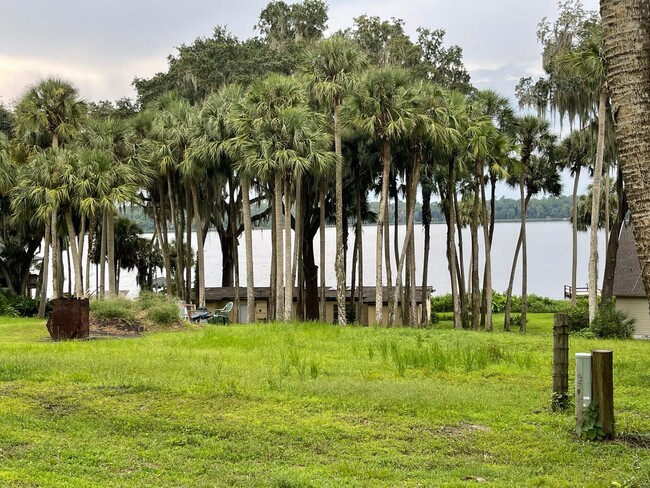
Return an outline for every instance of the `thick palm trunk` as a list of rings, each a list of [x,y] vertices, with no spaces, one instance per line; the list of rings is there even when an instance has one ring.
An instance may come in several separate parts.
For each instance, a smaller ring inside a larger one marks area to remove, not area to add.
[[[382,280],[383,276],[382,269],[382,256],[383,238],[386,202],[388,197],[388,188],[391,159],[391,153],[390,142],[387,138],[382,140],[382,182],[381,193],[377,223],[376,248],[376,283],[375,300],[376,308],[375,321],[378,326],[383,325],[383,291]]]
[[[255,322],[255,307],[254,284],[253,248],[252,235],[252,224],[250,200],[250,183],[247,177],[241,177],[242,191],[242,196],[243,202],[242,206],[245,241],[246,263],[247,299],[247,322],[251,323]]]
[[[589,284],[589,318],[590,324],[594,319],[597,311],[598,261],[598,233],[600,209],[601,184],[603,167],[605,139],[606,113],[606,107],[608,96],[607,86],[603,86],[600,93],[599,100],[599,110],[598,133],[596,157],[592,187],[592,202],[590,232]]]
[[[88,249],[86,255],[86,261],[85,268],[86,272],[85,277],[85,288],[86,296],[89,296],[98,291],[96,289],[95,292],[91,292],[90,278],[91,262],[92,255],[93,251],[94,241],[94,237],[96,226],[96,217],[92,217],[89,222],[88,237]]]
[[[200,308],[205,306],[205,268],[203,231],[202,226],[197,183],[194,178],[190,178],[191,194],[193,203],[194,225],[197,238],[197,257],[198,275],[197,277],[198,285],[197,295],[198,299],[197,304]]]
[[[274,187],[275,223],[274,221],[276,240],[275,238],[276,274],[276,296],[275,317],[277,321],[285,321],[285,293],[284,270],[284,240],[282,230],[282,189],[283,181],[281,173],[276,171]]]
[[[577,238],[578,234],[577,223],[577,197],[580,173],[580,168],[578,167],[575,174],[572,198],[572,264],[571,287],[571,301],[574,308],[577,304],[576,290],[577,284],[577,265],[578,257],[577,259],[578,249]]]
[[[386,271],[387,290],[388,298],[387,300],[388,304],[388,314],[390,317],[391,309],[394,309],[395,305],[393,290],[392,268],[391,257],[390,228],[388,213],[389,212],[388,197],[385,203],[385,210],[384,231],[384,255],[385,259],[384,264]],[[390,327],[391,323],[387,323]]]
[[[167,231],[167,223],[168,221],[166,213],[166,208],[164,200],[164,195],[162,183],[159,186],[159,215],[160,217],[158,225],[158,231],[160,236],[161,248],[165,270],[165,278],[167,293],[168,296],[173,295],[172,266]]]
[[[325,268],[326,241],[325,236],[325,229],[326,211],[325,207],[326,189],[326,182],[324,177],[321,177],[319,183],[319,244],[320,246],[319,250],[320,254],[319,259],[319,276],[320,280],[319,301],[319,318],[321,322],[326,322],[326,291]]]
[[[342,154],[342,146],[339,119],[340,121],[340,101],[338,97],[334,97],[334,117],[333,115],[335,151],[337,156],[336,167],[335,195],[336,201],[336,248],[335,265],[337,284],[337,293],[338,321],[339,325],[346,325],[346,284],[343,236],[343,174],[344,170]]]
[[[74,293],[75,297],[80,298],[83,296],[83,281],[81,261],[81,257],[77,246],[77,242],[72,215],[70,208],[64,208],[64,217],[66,224],[68,235],[69,245],[75,277],[74,280]],[[72,276],[70,276],[68,280],[72,280]]]
[[[45,316],[47,300],[47,285],[49,277],[48,275],[50,263],[51,223],[47,222],[45,226],[45,239],[43,251],[42,272],[39,307],[38,312],[38,318],[43,319]]]

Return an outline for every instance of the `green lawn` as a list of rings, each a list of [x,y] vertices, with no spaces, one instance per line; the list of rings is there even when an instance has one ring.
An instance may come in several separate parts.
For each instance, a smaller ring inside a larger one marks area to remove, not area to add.
[[[446,325],[429,330],[361,328],[314,325],[209,326],[178,332],[162,332],[135,339],[109,339],[59,343],[49,341],[42,321],[0,318],[0,486],[82,487],[87,486],[278,486],[475,486],[481,477],[484,486],[609,486],[614,482],[650,487],[650,342],[571,340],[571,353],[598,348],[614,349],[615,412],[618,441],[588,444],[575,438],[572,413],[553,413],[551,409],[552,315],[533,315],[528,335],[450,331]]]

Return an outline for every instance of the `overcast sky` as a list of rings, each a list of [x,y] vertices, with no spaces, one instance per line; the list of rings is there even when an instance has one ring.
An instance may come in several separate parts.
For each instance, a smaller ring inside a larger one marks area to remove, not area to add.
[[[148,77],[167,68],[167,55],[175,53],[175,46],[192,43],[198,36],[210,36],[215,25],[225,25],[240,39],[251,37],[260,12],[269,1],[263,0],[57,0],[0,0],[0,102],[10,104],[21,96],[28,86],[50,75],[61,76],[73,82],[87,101],[136,96],[131,84],[134,77]],[[537,76],[541,74],[540,47],[535,38],[536,25],[543,17],[556,18],[557,0],[413,0],[400,2],[385,0],[329,0],[329,32],[351,26],[354,17],[364,14],[403,19],[410,34],[419,26],[446,29],[446,43],[460,45],[474,85],[480,88],[489,87],[512,97],[515,85],[521,76]],[[587,9],[598,10],[598,0],[582,0]]]

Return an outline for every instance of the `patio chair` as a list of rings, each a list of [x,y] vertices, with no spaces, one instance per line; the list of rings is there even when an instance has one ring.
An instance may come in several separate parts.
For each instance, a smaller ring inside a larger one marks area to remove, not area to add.
[[[223,322],[224,325],[227,325],[229,322],[229,314],[233,307],[233,302],[228,302],[224,307],[220,309],[216,309],[213,315],[214,322],[216,323]]]

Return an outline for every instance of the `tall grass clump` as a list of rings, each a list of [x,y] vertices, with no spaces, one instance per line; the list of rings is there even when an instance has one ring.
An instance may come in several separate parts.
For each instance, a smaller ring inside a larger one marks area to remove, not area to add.
[[[176,324],[180,321],[180,309],[175,299],[164,294],[149,292],[142,292],[138,298],[137,303],[139,309],[145,311],[147,319],[159,326],[170,326]]]
[[[130,324],[136,323],[136,303],[130,300],[120,297],[100,300],[91,300],[90,305],[90,310],[96,319],[101,320],[120,320]]]

